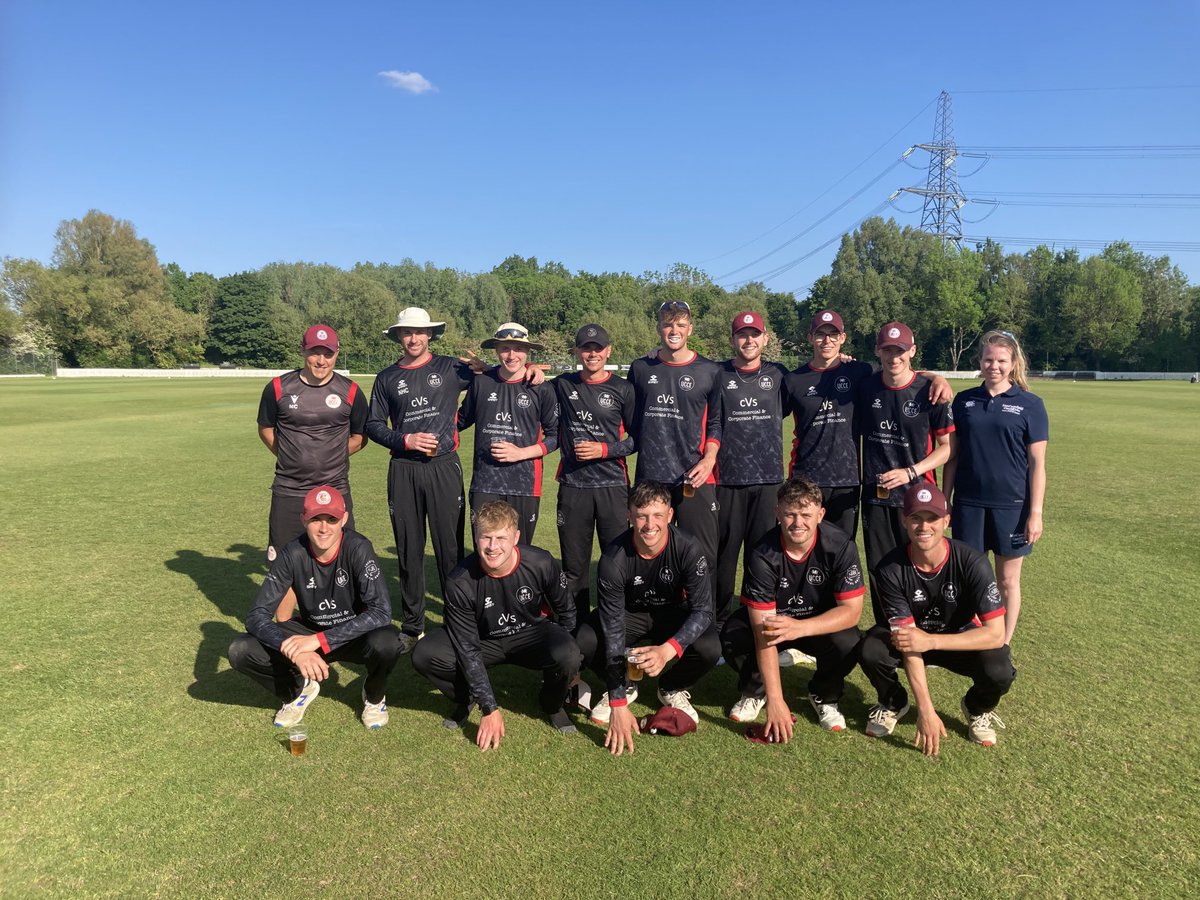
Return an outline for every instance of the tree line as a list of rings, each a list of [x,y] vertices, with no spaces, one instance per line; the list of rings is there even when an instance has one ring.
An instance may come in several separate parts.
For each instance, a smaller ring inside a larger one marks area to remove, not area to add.
[[[1200,292],[1167,257],[1149,257],[1118,241],[1086,260],[1074,249],[1037,248],[1013,255],[991,240],[974,248],[947,248],[926,232],[874,217],[844,237],[830,271],[802,299],[752,281],[731,292],[715,284],[705,272],[681,262],[662,273],[572,273],[561,264],[513,255],[485,273],[467,273],[406,259],[399,263],[358,263],[348,270],[326,264],[279,262],[220,278],[159,262],[154,247],[127,222],[94,210],[59,225],[51,265],[6,256],[0,274],[0,345],[23,352],[53,353],[65,366],[164,367],[202,363],[276,368],[298,364],[300,338],[306,326],[320,320],[338,329],[343,349],[339,364],[358,372],[375,372],[395,360],[399,350],[382,333],[404,306],[421,306],[449,324],[440,352],[473,353],[502,321],[520,321],[547,347],[546,360],[566,363],[575,330],[589,321],[602,324],[614,339],[614,361],[626,361],[655,347],[654,311],[666,300],[685,300],[694,312],[693,348],[718,359],[729,355],[729,322],[742,309],[761,313],[775,336],[767,355],[791,365],[808,356],[803,336],[812,313],[827,307],[839,310],[847,324],[850,351],[860,358],[873,358],[873,335],[882,324],[896,318],[914,327],[923,367],[973,368],[973,343],[989,327],[1011,331],[1021,339],[1034,369],[1189,370],[1200,368]]]

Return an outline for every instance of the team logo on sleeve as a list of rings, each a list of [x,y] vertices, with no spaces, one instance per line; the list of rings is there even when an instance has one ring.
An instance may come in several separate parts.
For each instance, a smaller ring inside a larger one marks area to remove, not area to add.
[[[997,586],[994,582],[989,585],[986,594],[987,600],[991,603],[996,604],[1000,604],[1000,594]]]
[[[847,569],[845,575],[845,580],[852,583],[861,581],[862,576],[860,568],[856,563]]]
[[[442,382],[441,376],[435,372],[429,374],[427,381],[430,386],[435,388],[441,386]]]
[[[707,574],[708,570],[708,565],[706,557],[700,556],[696,564],[696,571],[697,575],[703,576]]]
[[[336,409],[342,405],[342,401],[340,397],[334,394],[331,394],[326,397],[325,402],[326,406],[332,409]]]
[[[816,586],[822,585],[826,581],[825,573],[821,570],[817,568],[810,568],[807,573],[807,580],[809,584]]]
[[[666,584],[671,584],[674,580],[674,572],[668,567],[663,567],[660,571],[659,576],[659,580]]]
[[[835,380],[835,389],[840,393],[845,393],[850,391],[851,385],[849,378],[844,375],[840,375]]]
[[[902,408],[902,411],[905,416],[909,418],[915,418],[921,414],[921,408],[920,404],[912,400],[910,400],[905,402]]]
[[[374,560],[370,560],[364,565],[363,574],[365,580],[370,581],[376,580],[380,577],[381,573],[379,566]]]
[[[957,595],[958,591],[956,586],[952,583],[946,583],[942,589],[942,596],[945,601],[952,603],[956,602]]]
[[[614,403],[614,398],[609,393],[601,393],[598,398],[598,402],[601,407],[608,408],[612,407]]]
[[[681,391],[691,391],[695,386],[695,380],[689,375],[683,375],[678,382]]]
[[[335,582],[338,587],[345,587],[349,581],[349,577],[345,570],[340,568],[336,570],[335,578]]]
[[[765,375],[759,379],[758,384],[761,390],[765,391],[769,391],[773,389],[774,385],[773,379],[769,376]]]
[[[267,548],[267,556],[268,562],[273,562],[277,557],[277,552],[275,547],[272,545]]]
[[[531,401],[528,395],[522,393],[517,396],[517,405],[522,408],[527,408],[531,405]]]
[[[522,603],[529,603],[533,601],[534,595],[532,590],[530,587],[522,585],[518,590],[516,594],[517,600]]]
[[[563,512],[559,509],[557,516],[557,524],[561,527],[565,525],[565,518]]]
[[[567,587],[569,581],[567,573],[565,572],[560,572],[559,579],[559,583],[560,587],[565,588]]]

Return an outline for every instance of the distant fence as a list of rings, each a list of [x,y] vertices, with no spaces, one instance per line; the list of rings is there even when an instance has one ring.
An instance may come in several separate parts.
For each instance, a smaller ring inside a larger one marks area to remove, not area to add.
[[[203,367],[205,368],[152,369],[78,368],[58,368],[57,375],[61,378],[122,377],[160,378],[231,378],[250,377],[262,379],[268,379],[292,370],[296,367],[272,369],[226,368]],[[350,374],[345,370],[337,370],[344,375]]]
[[[0,348],[0,376],[24,376],[53,375],[56,367],[56,361],[53,355],[45,354],[17,352],[8,348]]]
[[[1090,381],[1129,381],[1152,380],[1194,381],[1199,380],[1197,373],[1157,372],[1106,372],[1085,370],[1077,371],[1065,371],[1044,371],[1040,373],[1031,373],[1037,376],[1057,380]]]

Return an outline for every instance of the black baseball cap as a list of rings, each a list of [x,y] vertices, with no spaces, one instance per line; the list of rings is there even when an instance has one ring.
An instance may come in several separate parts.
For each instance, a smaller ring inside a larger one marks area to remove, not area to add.
[[[610,336],[604,328],[597,324],[586,324],[577,331],[575,338],[575,347],[581,347],[589,343],[594,343],[603,348],[610,346],[611,342]]]

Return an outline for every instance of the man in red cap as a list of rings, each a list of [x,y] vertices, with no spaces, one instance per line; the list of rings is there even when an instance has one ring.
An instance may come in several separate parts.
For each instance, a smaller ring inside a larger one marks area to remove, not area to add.
[[[886,624],[874,576],[882,559],[894,548],[905,543],[906,528],[901,509],[907,489],[916,484],[935,486],[935,470],[949,459],[954,425],[950,405],[931,402],[930,378],[911,368],[916,346],[911,328],[900,322],[888,322],[879,331],[875,348],[883,368],[860,383],[854,405],[862,441],[862,501],[863,533],[875,624]]]
[[[749,552],[774,528],[776,495],[783,480],[782,420],[784,408],[783,386],[788,373],[785,367],[761,358],[771,336],[760,313],[747,310],[735,315],[730,326],[733,357],[721,364],[721,441],[715,471],[719,534],[715,591],[715,626],[719,632],[732,611],[738,555]]]
[[[268,563],[272,562],[287,543],[301,533],[301,513],[304,496],[316,484],[331,484],[343,494],[353,528],[352,501],[348,482],[349,457],[364,446],[368,408],[367,399],[352,380],[334,371],[339,351],[338,335],[329,325],[318,324],[306,329],[301,346],[305,366],[273,378],[263,390],[258,413],[258,436],[277,459],[269,520]]]
[[[247,634],[235,639],[228,650],[232,668],[246,674],[285,701],[273,719],[277,728],[297,725],[320,692],[320,683],[329,675],[329,662],[342,661],[366,664],[367,673],[362,689],[364,707],[361,716],[364,726],[374,729],[387,724],[386,681],[400,653],[398,635],[391,621],[390,597],[370,540],[346,527],[348,515],[342,494],[332,485],[320,485],[308,491],[303,500],[303,534],[283,547],[272,563],[246,621]],[[282,621],[275,621],[282,603],[296,606],[296,616]]]
[[[995,727],[1005,727],[993,711],[1016,677],[1005,639],[1005,607],[987,557],[964,543],[944,537],[950,520],[945,497],[935,484],[918,483],[904,492],[903,525],[910,543],[888,552],[871,579],[877,581],[887,621],[873,628],[862,643],[861,666],[877,692],[878,702],[869,712],[866,734],[876,737],[891,735],[899,719],[911,708],[908,696],[897,676],[897,667],[903,665],[918,707],[916,746],[928,755],[937,755],[946,730],[931,701],[925,669],[933,664],[974,681],[960,703],[972,742],[988,747],[996,742]]]

